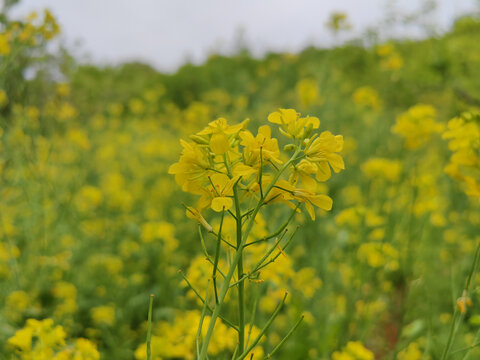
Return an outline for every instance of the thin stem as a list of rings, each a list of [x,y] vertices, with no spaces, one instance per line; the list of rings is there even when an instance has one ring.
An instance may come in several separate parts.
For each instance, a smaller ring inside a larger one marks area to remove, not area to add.
[[[208,253],[203,236],[203,234],[201,230],[201,225],[198,226],[200,240],[201,242],[202,249],[206,257],[206,258],[210,258],[210,255]]]
[[[263,187],[262,183],[263,167],[263,146],[260,146],[260,161],[259,178],[258,182],[259,186],[260,194],[261,198],[263,198]]]
[[[282,226],[278,228],[275,232],[261,239],[245,244],[245,247],[261,242],[268,240],[277,236],[286,228],[292,219],[300,205],[300,203],[298,203],[296,207],[293,210],[290,216]]]
[[[147,329],[147,360],[151,360],[151,333],[152,323],[153,303],[154,295],[152,294],[150,295],[149,306],[148,314]]]
[[[242,243],[242,217],[238,192],[238,180],[233,187],[234,200],[235,204],[236,220],[236,230],[237,246],[236,251],[240,254],[239,259],[237,265],[237,277],[240,278],[243,276],[243,248],[241,247]],[[244,284],[240,283],[238,286],[238,303],[239,325],[238,350],[241,354],[244,350],[245,334],[245,301]],[[229,176],[233,176],[232,175],[226,154],[225,154],[225,164]]]
[[[459,317],[459,311],[457,307],[455,307],[454,315],[452,321],[447,342],[441,358],[441,360],[446,360],[449,354],[451,347],[452,346],[458,329],[461,323],[464,314],[460,314],[460,318],[457,322],[457,318]],[[471,280],[476,272],[477,265],[480,252],[480,241],[477,245],[472,264],[469,274],[466,280],[465,287],[462,293],[462,296],[468,296],[471,284]]]
[[[478,331],[477,332],[474,341],[474,342],[471,346],[466,349],[466,352],[462,360],[467,360],[470,356],[471,353],[474,348],[480,345],[480,342],[478,342],[480,334],[480,330]],[[458,351],[453,351],[452,354],[457,352]],[[464,348],[463,350],[465,350]]]
[[[286,233],[288,229],[287,228],[280,238],[276,242],[267,252],[262,258],[253,268],[248,274],[245,274],[235,282],[230,285],[230,287],[236,286],[238,284],[248,278],[250,278],[257,272],[269,264],[274,262],[278,257],[287,247],[293,238],[296,231],[293,233],[285,245],[284,249],[280,249],[279,253],[278,253],[267,262],[264,261],[271,255],[273,251],[279,247],[279,243],[283,240],[283,237]]]
[[[480,345],[480,342],[476,342],[478,343],[475,343],[467,347],[466,347],[459,349],[456,350],[451,352],[452,355],[458,353],[465,351],[470,350]]]
[[[250,320],[249,329],[246,342],[247,346],[248,346],[253,328],[254,321],[256,316],[256,311],[258,303],[260,297],[260,293],[257,288],[255,300],[254,302]]]
[[[208,252],[206,248],[204,239],[201,230],[200,225],[199,228],[199,234],[203,251],[206,259],[209,262],[213,265],[214,265],[214,262]],[[225,278],[225,274],[217,267],[217,271]]]
[[[206,311],[208,304],[207,306],[209,294],[209,281],[208,281],[206,297],[203,306],[199,323],[197,330],[196,339],[196,343],[197,359],[199,356],[200,352],[199,343],[201,340],[201,334]]]
[[[287,291],[282,300],[277,306],[277,307],[267,322],[262,329],[257,337],[253,340],[251,345],[248,346],[247,350],[244,351],[237,359],[237,360],[241,360],[245,358],[250,352],[258,343],[262,337],[266,332],[271,325],[283,306],[285,302],[288,295]]]
[[[204,305],[206,302],[205,300],[200,294],[193,286],[188,279],[183,273],[180,269],[179,271],[178,271],[186,282],[189,287],[195,294]],[[219,314],[220,319],[222,320],[228,325],[238,332],[239,331],[236,325],[235,325],[230,321],[223,316]],[[207,309],[212,313],[213,313],[213,309],[207,304]]]
[[[280,248],[278,253],[266,262],[263,262],[267,259],[266,258],[261,261],[259,261],[254,269],[251,273],[252,274],[253,274],[257,272],[271,263],[273,263],[280,255],[284,253],[284,250],[288,247],[297,231],[298,227],[297,227],[285,244],[282,250],[281,248]],[[272,247],[272,251],[267,255],[269,256],[279,245],[280,240]]]
[[[271,353],[264,357],[264,360],[269,359],[273,358],[272,357],[281,347],[295,331],[298,327],[304,318],[304,315],[302,315],[295,325],[292,328],[277,346],[273,349]]]
[[[203,360],[206,359],[209,342],[213,332],[217,318],[219,317],[220,311],[228,291],[231,280],[241,256],[241,251],[237,251],[234,257],[219,294],[219,304],[216,305],[212,314],[207,332],[203,342],[199,360]],[[282,167],[277,173],[271,183],[266,190],[262,199],[258,202],[246,227],[243,233],[242,242],[239,250],[243,249],[244,246],[253,227],[255,218],[263,203],[275,184],[282,174],[296,158],[300,150],[297,149],[290,159]]]
[[[234,350],[234,352],[232,356],[231,360],[234,360],[236,357],[238,350],[238,344],[237,344]]]
[[[225,211],[224,209],[222,212],[220,224],[219,228],[217,244],[216,249],[212,275],[214,289],[215,299],[215,300],[218,305],[218,296],[217,289],[216,274],[218,266],[219,256],[220,252],[221,238],[223,223]]]

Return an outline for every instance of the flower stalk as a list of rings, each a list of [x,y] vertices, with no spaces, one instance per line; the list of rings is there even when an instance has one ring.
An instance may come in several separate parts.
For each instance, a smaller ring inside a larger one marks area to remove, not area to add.
[[[184,191],[200,196],[196,207],[186,207],[187,215],[216,237],[214,251],[209,253],[209,244],[199,228],[202,249],[207,261],[212,265],[211,281],[207,288],[212,287],[214,302],[210,304],[207,296],[203,297],[182,274],[186,282],[203,304],[202,322],[208,322],[205,333],[199,331],[197,338],[197,359],[206,360],[218,318],[238,331],[237,345],[232,359],[244,359],[250,355],[284,306],[286,295],[253,341],[249,342],[256,313],[256,301],[248,325],[245,321],[247,305],[246,280],[262,283],[260,271],[275,261],[289,245],[296,231],[281,245],[295,214],[304,206],[311,218],[315,219],[315,207],[329,211],[333,201],[326,195],[318,193],[317,184],[330,179],[331,171],[338,172],[344,168],[343,160],[338,153],[343,148],[343,137],[324,130],[320,135],[311,133],[319,127],[320,121],[314,117],[301,117],[294,109],[282,109],[269,115],[268,121],[279,126],[279,130],[291,143],[286,146],[291,155],[285,162],[280,151],[277,139],[271,136],[272,131],[268,125],[260,126],[256,136],[246,129],[247,121],[231,126],[222,118],[215,120],[191,138],[194,142],[181,141],[183,149],[179,162],[172,165],[169,170]],[[272,233],[259,239],[252,235],[258,216],[264,207],[282,203],[293,209],[286,221]],[[226,304],[227,294],[235,288],[237,295],[236,310],[237,324],[227,321],[221,313]],[[275,239],[260,259],[251,264],[245,264],[245,252],[271,239]],[[220,215],[218,231],[203,217],[202,212],[209,209]],[[234,233],[231,237],[225,227],[226,216],[233,220]],[[221,262],[223,256],[228,258],[226,270]],[[216,280],[219,273],[223,278],[221,284]],[[207,311],[211,313],[209,318],[204,317]],[[282,342],[291,335],[293,329]]]

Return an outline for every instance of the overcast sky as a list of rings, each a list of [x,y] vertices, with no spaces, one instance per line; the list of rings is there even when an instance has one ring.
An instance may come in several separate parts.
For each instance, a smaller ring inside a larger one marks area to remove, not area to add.
[[[240,29],[244,29],[242,35],[255,55],[260,55],[267,51],[298,51],[308,45],[327,46],[332,43],[332,36],[324,26],[333,11],[347,12],[353,27],[349,36],[362,33],[366,27],[378,25],[385,16],[386,4],[392,0],[249,0],[238,1],[218,0],[45,0],[23,0],[13,11],[14,16],[21,16],[33,10],[40,10],[47,7],[55,14],[62,28],[63,39],[70,46],[79,41],[81,45],[75,50],[76,55],[88,56],[95,63],[116,63],[134,60],[146,61],[162,71],[172,71],[188,59],[197,63],[202,62],[213,51],[227,54],[232,51]],[[478,7],[479,0],[437,0],[438,7],[430,19],[445,29],[450,25],[455,17]],[[395,7],[405,12],[412,12],[420,6],[422,0],[395,0]]]

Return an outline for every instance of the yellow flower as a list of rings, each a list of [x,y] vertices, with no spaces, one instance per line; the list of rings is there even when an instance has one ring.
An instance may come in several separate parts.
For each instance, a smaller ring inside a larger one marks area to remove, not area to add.
[[[318,173],[318,168],[316,164],[308,160],[302,159],[298,165],[296,165],[290,179],[290,182],[296,184],[299,177],[305,189],[313,191],[317,188],[317,183],[311,175]]]
[[[237,179],[235,178],[230,179],[227,175],[217,173],[210,177],[212,185],[212,189],[210,193],[213,197],[211,201],[211,207],[214,211],[219,212],[224,210],[228,210],[232,207],[233,203],[232,197],[233,195],[233,187]]]
[[[208,126],[201,131],[196,134],[200,136],[205,135],[222,133],[228,135],[232,135],[237,133],[244,128],[248,124],[248,120],[236,125],[230,126],[227,124],[227,120],[224,118],[218,118],[218,119],[209,123]]]
[[[317,173],[317,180],[324,181],[328,180],[331,176],[330,166],[336,173],[346,168],[342,157],[338,154],[343,148],[343,136],[339,135],[334,135],[328,131],[324,131],[305,148],[306,159],[317,164],[318,168]]]
[[[374,360],[374,355],[371,351],[364,347],[362,343],[358,341],[350,341],[341,351],[337,351],[332,354],[332,360]]]
[[[398,356],[398,360],[420,360],[424,358],[423,354],[419,347],[419,345],[415,342],[408,344],[408,347],[399,352]]]
[[[305,107],[309,106],[317,100],[317,103],[321,103],[321,99],[319,99],[319,95],[317,82],[313,79],[304,79],[297,82],[296,87],[296,91],[301,103]]]
[[[388,180],[393,182],[398,181],[401,174],[402,169],[402,165],[400,161],[383,158],[369,158],[361,167],[362,170],[367,177],[372,179],[381,178]]]
[[[250,166],[259,167],[262,160],[264,165],[270,160],[281,163],[279,158],[280,154],[277,139],[271,137],[271,129],[267,124],[259,128],[257,136],[253,137],[252,133],[247,130],[240,132],[239,136],[242,140],[240,144],[244,146],[245,163]],[[260,159],[260,152],[262,156]]]
[[[209,143],[211,151],[215,154],[218,155],[222,155],[228,152],[229,148],[230,147],[228,138],[226,134],[222,133],[216,133],[212,135],[212,136]]]
[[[443,128],[442,124],[436,122],[436,109],[429,105],[419,104],[408,109],[408,111],[400,115],[396,119],[396,123],[392,128],[393,133],[399,134],[405,138],[405,144],[408,149],[415,149],[427,143],[433,134],[442,132]]]
[[[29,351],[31,348],[32,342],[33,330],[30,328],[23,328],[25,329],[20,329],[16,331],[15,335],[9,338],[7,343],[23,351]]]
[[[113,305],[111,306],[99,306],[91,309],[90,313],[95,324],[100,325],[102,324],[111,325],[115,322],[115,309]]]
[[[183,148],[179,162],[171,165],[168,171],[169,174],[174,174],[177,184],[181,186],[183,191],[189,192],[198,195],[202,194],[202,188],[208,180],[207,175],[208,175],[207,170],[209,169],[210,165],[207,154],[204,147],[201,147],[194,143],[189,143],[181,139],[181,144]]]
[[[322,209],[327,211],[331,210],[333,202],[329,196],[321,194],[316,194],[310,191],[303,189],[299,189],[294,186],[288,182],[281,179],[277,184],[277,189],[281,190],[281,197],[279,197],[279,201],[283,201],[284,202],[291,207],[295,207],[288,201],[296,200],[305,204],[306,209],[310,216],[312,220],[315,220],[315,216],[314,205]]]
[[[269,122],[281,125],[280,132],[284,135],[290,138],[297,139],[302,139],[308,136],[312,129],[316,129],[319,127],[320,123],[319,119],[315,117],[300,118],[298,113],[293,109],[278,109],[280,111],[271,113],[268,117]]]
[[[374,89],[368,86],[364,86],[359,88],[354,92],[352,97],[355,104],[364,107],[369,108],[373,110],[378,110],[381,106],[381,104],[378,92]]]

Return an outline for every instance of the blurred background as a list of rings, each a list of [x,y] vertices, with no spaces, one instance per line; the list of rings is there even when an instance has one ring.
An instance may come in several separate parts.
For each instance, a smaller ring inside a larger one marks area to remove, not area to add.
[[[117,0],[70,2],[58,0],[23,0],[12,11],[12,15],[21,16],[35,10],[51,9],[62,29],[62,38],[80,59],[98,64],[117,64],[130,61],[143,61],[162,71],[172,72],[185,62],[202,63],[212,54],[231,55],[246,48],[256,57],[264,56],[266,52],[297,52],[309,46],[328,47],[348,40],[359,39],[367,33],[386,39],[390,37],[417,37],[439,34],[449,29],[458,16],[478,11],[480,6],[478,0],[425,0],[370,0],[363,2],[352,0],[343,0],[332,2],[305,0],[294,2],[282,0],[249,1],[241,3],[228,3],[218,0],[209,0],[204,2],[143,0],[135,3],[127,0]],[[346,33],[334,35],[325,26],[333,12],[348,13],[351,27]]]
[[[317,209],[315,222],[301,213],[292,220],[300,227],[290,248],[261,274],[261,281],[247,283],[249,316],[257,303],[251,334],[257,334],[287,290],[290,299],[254,352],[253,359],[263,359],[276,347],[303,313],[304,322],[274,357],[278,359],[384,360],[480,359],[480,278],[477,274],[480,237],[480,9],[479,1],[291,1],[198,2],[176,1],[91,1],[3,0],[0,18],[0,359],[53,359],[57,360],[146,359],[146,318],[150,294],[155,294],[152,360],[194,360],[196,326],[201,316],[201,304],[192,287],[204,296],[211,267],[202,252],[197,223],[186,217],[182,203],[194,206],[198,199],[182,192],[168,168],[180,158],[181,143],[221,116],[233,125],[250,118],[249,129],[255,134],[271,113],[283,107],[320,118],[320,130],[343,135],[345,169],[315,190],[333,198],[332,211]],[[209,359],[232,359],[236,335],[223,319],[216,328]],[[253,242],[276,230],[288,216],[279,206],[262,210],[251,236]],[[247,270],[266,252],[266,244],[248,247]],[[233,298],[222,314],[236,324]],[[207,209],[202,214],[214,227],[219,225],[218,215]],[[205,246],[210,252],[215,248],[215,238],[205,233]],[[233,237],[234,223],[224,223],[225,237]],[[274,128],[281,150],[288,141]],[[229,260],[225,249],[219,265],[223,270]]]

